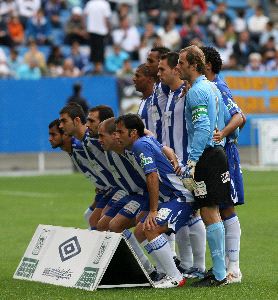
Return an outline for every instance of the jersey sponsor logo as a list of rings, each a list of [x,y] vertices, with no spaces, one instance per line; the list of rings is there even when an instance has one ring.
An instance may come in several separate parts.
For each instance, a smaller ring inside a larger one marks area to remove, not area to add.
[[[152,157],[145,157],[143,153],[142,152],[139,156],[140,160],[140,164],[142,168],[147,165],[153,163],[153,161]]]
[[[204,115],[208,115],[207,106],[203,105],[201,105],[193,107],[192,112],[192,122],[195,123],[200,117]]]
[[[226,183],[230,181],[230,174],[228,170],[227,172],[226,172],[222,174],[221,173],[221,177],[222,183]]]

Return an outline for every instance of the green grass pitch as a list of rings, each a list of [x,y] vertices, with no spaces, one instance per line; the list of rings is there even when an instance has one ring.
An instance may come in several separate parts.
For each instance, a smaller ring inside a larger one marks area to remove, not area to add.
[[[241,268],[243,275],[243,283],[231,285],[225,287],[210,289],[206,288],[200,289],[190,288],[188,284],[181,288],[166,290],[157,290],[149,288],[135,288],[100,290],[93,292],[19,280],[14,280],[12,276],[38,224],[48,224],[74,227],[87,228],[82,214],[89,204],[93,194],[93,189],[87,181],[80,175],[47,176],[29,177],[0,177],[0,236],[1,240],[0,247],[1,262],[0,267],[0,299],[48,299],[150,299],[154,300],[171,299],[230,299],[253,299],[278,299],[278,172],[264,172],[244,171],[246,198],[247,204],[238,208],[242,231],[241,250]],[[207,267],[211,265],[208,254]]]

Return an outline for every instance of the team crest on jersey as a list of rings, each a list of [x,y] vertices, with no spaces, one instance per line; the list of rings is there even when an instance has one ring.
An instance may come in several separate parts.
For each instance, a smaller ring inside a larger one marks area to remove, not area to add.
[[[147,165],[153,163],[153,159],[150,157],[145,157],[143,153],[142,153],[139,155],[140,159],[140,164],[142,168]]]

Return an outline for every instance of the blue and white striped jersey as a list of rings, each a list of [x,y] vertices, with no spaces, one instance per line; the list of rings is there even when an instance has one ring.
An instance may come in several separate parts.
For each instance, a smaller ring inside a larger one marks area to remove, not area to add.
[[[162,145],[155,140],[155,138],[148,136],[144,136],[135,141],[133,145],[132,150],[136,159],[140,165],[146,175],[153,172],[157,172],[160,181],[159,188],[159,201],[164,202],[170,201],[174,198],[180,197],[184,201],[189,202],[193,202],[193,197],[191,193],[183,186],[182,182],[179,177],[175,173],[173,167],[162,151]]]
[[[141,173],[136,170],[136,166],[133,159],[133,162],[130,157],[124,154],[125,155],[118,154],[113,151],[105,151],[106,158],[108,163],[108,166],[111,172],[118,187],[125,191],[129,194],[134,194],[134,193],[143,195],[147,191],[145,175],[141,171]]]
[[[152,125],[150,124],[152,116],[151,115],[151,103],[152,95],[151,95],[145,99],[142,99],[141,103],[140,104],[137,114],[139,115],[142,120],[144,124],[146,129],[149,129]]]
[[[221,93],[224,103],[229,111],[231,118],[234,114],[239,113],[241,114],[242,112],[241,110],[235,102],[233,98],[230,90],[227,85],[225,81],[222,80],[218,74],[216,74],[215,79],[212,81],[214,82]],[[238,131],[235,131],[234,133],[229,136],[226,137],[228,143],[229,142],[234,141],[238,136]]]
[[[98,179],[99,183],[102,187],[102,189],[105,189],[113,187],[117,187],[117,185],[108,166],[106,158],[104,151],[101,146],[97,139],[90,137],[88,131],[87,131],[82,140],[82,145],[85,152],[87,156],[90,167],[94,172],[95,175]]]
[[[178,89],[174,91],[170,91],[167,102],[163,117],[163,140],[162,144],[172,148],[180,160],[184,165],[187,161],[188,156],[187,151],[187,147],[188,139],[185,118],[185,96],[179,98],[179,96],[182,91],[183,85],[178,88]]]
[[[151,121],[149,122],[150,126],[148,129],[154,134],[157,140],[161,143],[162,143],[162,126],[163,113],[165,110],[166,105],[169,91],[169,87],[164,85],[160,82],[159,83],[155,83],[154,86],[151,101]]]
[[[86,178],[88,178],[95,187],[99,189],[104,191],[108,190],[109,187],[104,187],[102,182],[96,174],[96,173],[89,163],[88,158],[81,142],[75,138],[73,136],[72,141],[72,151],[69,155],[72,161],[79,171],[84,174]]]

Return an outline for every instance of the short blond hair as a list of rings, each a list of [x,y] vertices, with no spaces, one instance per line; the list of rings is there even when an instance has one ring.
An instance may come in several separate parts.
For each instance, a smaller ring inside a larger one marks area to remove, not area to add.
[[[191,45],[181,50],[180,53],[186,52],[186,58],[190,66],[191,65],[195,65],[196,63],[196,71],[202,74],[206,73],[205,72],[205,67],[206,63],[205,60],[205,56],[203,52],[200,48],[195,45]]]

